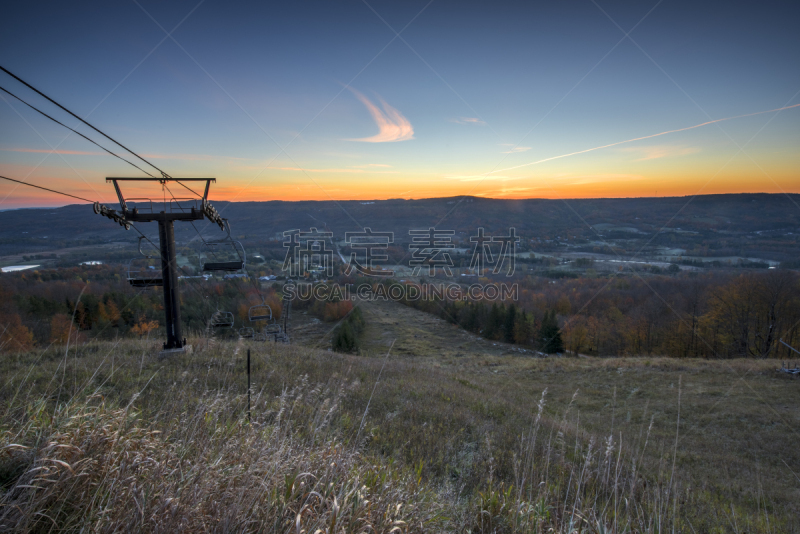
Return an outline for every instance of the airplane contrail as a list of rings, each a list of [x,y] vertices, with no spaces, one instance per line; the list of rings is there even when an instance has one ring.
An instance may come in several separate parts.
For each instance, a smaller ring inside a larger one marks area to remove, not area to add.
[[[570,156],[581,154],[606,148],[636,141],[648,139],[673,133],[685,131],[720,122],[763,114],[768,113],[777,112],[793,108],[800,107],[800,103],[799,104],[783,107],[770,110],[757,112],[731,117],[718,119],[687,127],[658,133],[650,135],[616,142],[566,154],[551,157],[528,163],[502,169],[491,171],[483,175],[488,175],[534,165]]]

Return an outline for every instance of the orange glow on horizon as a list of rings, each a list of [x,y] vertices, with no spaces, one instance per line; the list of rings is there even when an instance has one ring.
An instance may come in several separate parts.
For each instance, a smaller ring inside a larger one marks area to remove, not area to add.
[[[552,199],[673,197],[711,194],[764,193],[800,193],[800,182],[797,178],[797,156],[785,154],[771,160],[765,168],[745,158],[725,160],[688,151],[679,158],[630,156],[627,160],[577,160],[568,167],[557,161],[534,169],[521,169],[507,175],[405,171],[394,170],[390,173],[370,170],[347,174],[342,172],[271,169],[254,177],[222,168],[200,168],[191,173],[195,176],[216,176],[217,182],[211,185],[210,196],[211,201],[327,201],[443,198],[465,196],[505,199],[545,198]],[[118,202],[113,187],[104,180],[109,174],[84,169],[76,177],[76,171],[57,167],[39,168],[8,164],[0,166],[0,174],[114,206]],[[76,203],[73,199],[12,183],[0,181],[0,209],[61,206]],[[156,184],[146,186],[127,184],[122,188],[126,197],[146,197],[160,201],[171,197]],[[191,193],[175,183],[169,191],[177,197],[192,197]],[[657,147],[650,147],[652,154],[658,155]]]
[[[778,180],[778,186],[766,178],[756,187],[751,180],[713,180],[649,181],[637,184],[628,183],[586,182],[548,186],[518,187],[510,185],[506,189],[493,183],[473,188],[447,184],[441,187],[430,186],[410,191],[395,187],[373,188],[361,193],[357,188],[341,187],[336,191],[325,190],[318,187],[273,186],[222,187],[212,188],[209,197],[213,201],[248,202],[283,201],[291,202],[304,201],[329,201],[368,200],[445,198],[467,196],[502,199],[570,199],[615,198],[674,197],[716,194],[768,193],[800,193],[796,180],[789,185],[789,180]],[[28,207],[54,207],[80,203],[76,200],[33,189],[21,191],[23,185],[11,194],[13,188],[3,185],[0,189],[0,209],[12,209]],[[110,188],[97,184],[94,189],[103,195],[98,200],[112,207],[117,204],[116,196]],[[81,189],[73,189],[77,195],[89,199],[97,198],[95,191],[83,184]],[[155,201],[161,200],[161,196],[151,195]]]

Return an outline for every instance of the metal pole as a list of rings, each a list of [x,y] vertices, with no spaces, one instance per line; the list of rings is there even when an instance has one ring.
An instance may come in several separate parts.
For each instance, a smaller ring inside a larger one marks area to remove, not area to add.
[[[781,339],[779,339],[780,343],[781,343],[787,347],[794,352],[800,354],[800,351],[798,351],[791,346],[786,343]]]
[[[162,273],[167,335],[167,341],[164,345],[165,350],[183,348],[183,340],[180,316],[180,305],[177,280],[177,266],[174,236],[174,222],[167,219],[166,213],[162,212],[164,216],[163,220],[158,221],[162,264]]]
[[[247,383],[248,405],[248,423],[250,423],[251,417],[251,379],[250,381],[251,367],[250,350],[248,347],[247,354]]]

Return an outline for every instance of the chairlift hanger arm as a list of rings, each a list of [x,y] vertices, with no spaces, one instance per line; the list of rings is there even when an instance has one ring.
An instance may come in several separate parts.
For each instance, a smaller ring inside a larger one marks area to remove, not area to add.
[[[154,257],[149,254],[145,253],[142,249],[142,242],[143,240],[147,240],[150,244],[151,246],[155,247],[155,246],[145,235],[141,235],[138,239],[138,250],[141,255],[149,259]]]

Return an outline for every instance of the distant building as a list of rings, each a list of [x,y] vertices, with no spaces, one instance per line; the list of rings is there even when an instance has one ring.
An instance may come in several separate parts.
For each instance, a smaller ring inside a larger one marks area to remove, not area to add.
[[[259,281],[267,281],[276,280],[277,278],[277,276],[273,275],[267,275],[258,278]]]
[[[224,279],[247,279],[249,275],[242,273],[230,273],[232,274],[228,274],[224,275]]]

